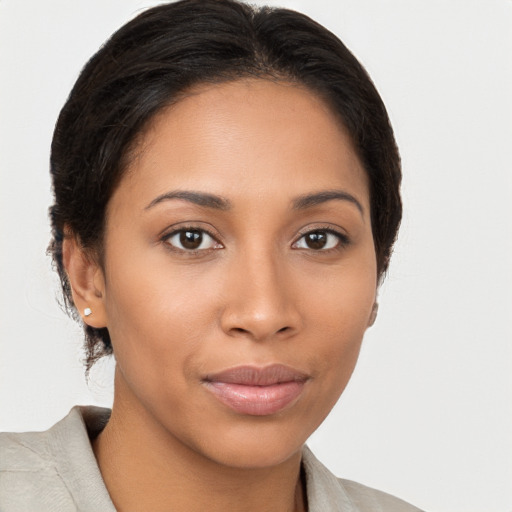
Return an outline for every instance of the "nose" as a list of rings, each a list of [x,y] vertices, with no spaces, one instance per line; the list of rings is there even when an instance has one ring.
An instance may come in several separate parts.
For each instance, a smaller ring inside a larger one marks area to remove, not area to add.
[[[284,261],[274,255],[261,252],[250,257],[244,256],[230,266],[229,275],[225,283],[225,306],[221,314],[221,326],[224,332],[231,336],[248,338],[257,341],[262,341],[272,339],[286,339],[295,335],[301,329],[301,315],[298,308],[299,300],[294,283],[294,273]]]

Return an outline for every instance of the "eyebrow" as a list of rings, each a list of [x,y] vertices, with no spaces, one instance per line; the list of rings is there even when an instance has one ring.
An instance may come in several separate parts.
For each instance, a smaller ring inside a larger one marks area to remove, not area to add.
[[[336,200],[347,201],[355,205],[362,215],[364,215],[364,209],[360,202],[352,195],[347,192],[340,190],[328,190],[300,196],[293,201],[293,208],[297,210],[301,210],[316,206],[332,200]]]
[[[229,200],[220,196],[202,192],[188,191],[172,191],[160,195],[151,201],[144,209],[147,210],[162,202],[175,199],[187,201],[205,207],[224,211],[231,209],[232,206]],[[352,195],[347,192],[340,190],[328,190],[300,196],[294,199],[292,203],[293,209],[302,210],[334,200],[347,201],[355,205],[362,215],[364,215],[364,209],[360,202]]]
[[[231,208],[231,204],[230,201],[220,196],[207,193],[190,191],[172,191],[158,196],[149,203],[144,209],[147,210],[162,202],[175,199],[187,201],[204,207],[220,210],[227,210]]]

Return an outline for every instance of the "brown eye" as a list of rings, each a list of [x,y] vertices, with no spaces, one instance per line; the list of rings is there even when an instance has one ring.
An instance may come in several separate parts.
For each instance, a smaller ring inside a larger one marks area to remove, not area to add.
[[[197,229],[183,229],[176,231],[167,237],[165,242],[177,249],[184,251],[193,251],[204,250],[220,247],[220,245],[213,237],[203,230]]]
[[[307,249],[317,251],[332,249],[338,246],[345,245],[347,241],[345,236],[328,230],[314,230],[305,234],[294,244],[294,248],[301,249]]]
[[[324,248],[327,243],[327,233],[319,231],[309,233],[304,236],[304,241],[308,248],[318,250]]]
[[[179,239],[181,244],[183,248],[187,249],[192,250],[198,249],[201,245],[203,237],[202,233],[198,231],[194,230],[189,230],[183,231],[179,234]]]

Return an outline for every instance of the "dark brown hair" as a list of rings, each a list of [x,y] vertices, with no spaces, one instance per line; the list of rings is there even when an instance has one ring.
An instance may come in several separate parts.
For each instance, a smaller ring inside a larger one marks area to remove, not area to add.
[[[133,144],[157,112],[176,101],[188,88],[201,83],[229,81],[244,77],[257,77],[296,83],[306,87],[321,97],[344,124],[369,177],[372,226],[379,277],[386,271],[402,214],[399,190],[401,178],[400,159],[385,107],[366,71],[337,37],[305,15],[286,9],[256,8],[234,0],[183,0],[150,8],[119,29],[85,65],[60,114],[55,130],[51,150],[51,171],[55,201],[50,210],[53,238],[49,248],[61,279],[65,305],[73,316],[78,316],[73,304],[69,282],[62,262],[62,244],[65,231],[73,233],[84,247],[101,254],[107,204],[126,167]],[[101,356],[113,352],[107,328],[98,329],[85,325],[87,369]]]

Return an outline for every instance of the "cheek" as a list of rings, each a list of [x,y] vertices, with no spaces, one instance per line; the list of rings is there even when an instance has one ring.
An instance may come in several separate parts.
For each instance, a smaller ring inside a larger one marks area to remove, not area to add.
[[[213,336],[218,329],[219,291],[223,282],[222,273],[212,265],[170,264],[170,255],[164,250],[141,250],[136,247],[124,247],[124,251],[110,254],[109,264],[106,270],[107,282],[106,304],[109,329],[118,365],[127,379],[137,383],[134,387],[159,391],[158,386],[171,379],[174,386],[186,386],[190,376],[197,374],[197,362],[204,351],[206,341],[218,340],[219,335]]]
[[[309,328],[313,330],[312,337],[317,360],[315,367],[319,368],[319,373],[325,376],[325,393],[331,393],[334,389],[338,394],[344,389],[355,367],[364,335],[376,296],[376,266],[373,252],[367,251],[355,264],[339,272],[337,276],[329,275],[322,276],[317,274],[316,279],[311,281],[309,288],[313,286],[316,293],[309,292],[307,307],[310,321]]]
[[[306,307],[312,322],[338,336],[351,338],[366,331],[371,310],[376,298],[377,285],[376,280],[376,262],[372,246],[365,251],[359,251],[356,256],[343,262],[336,268],[318,269],[314,272],[304,272],[303,287],[300,294],[308,301]]]

